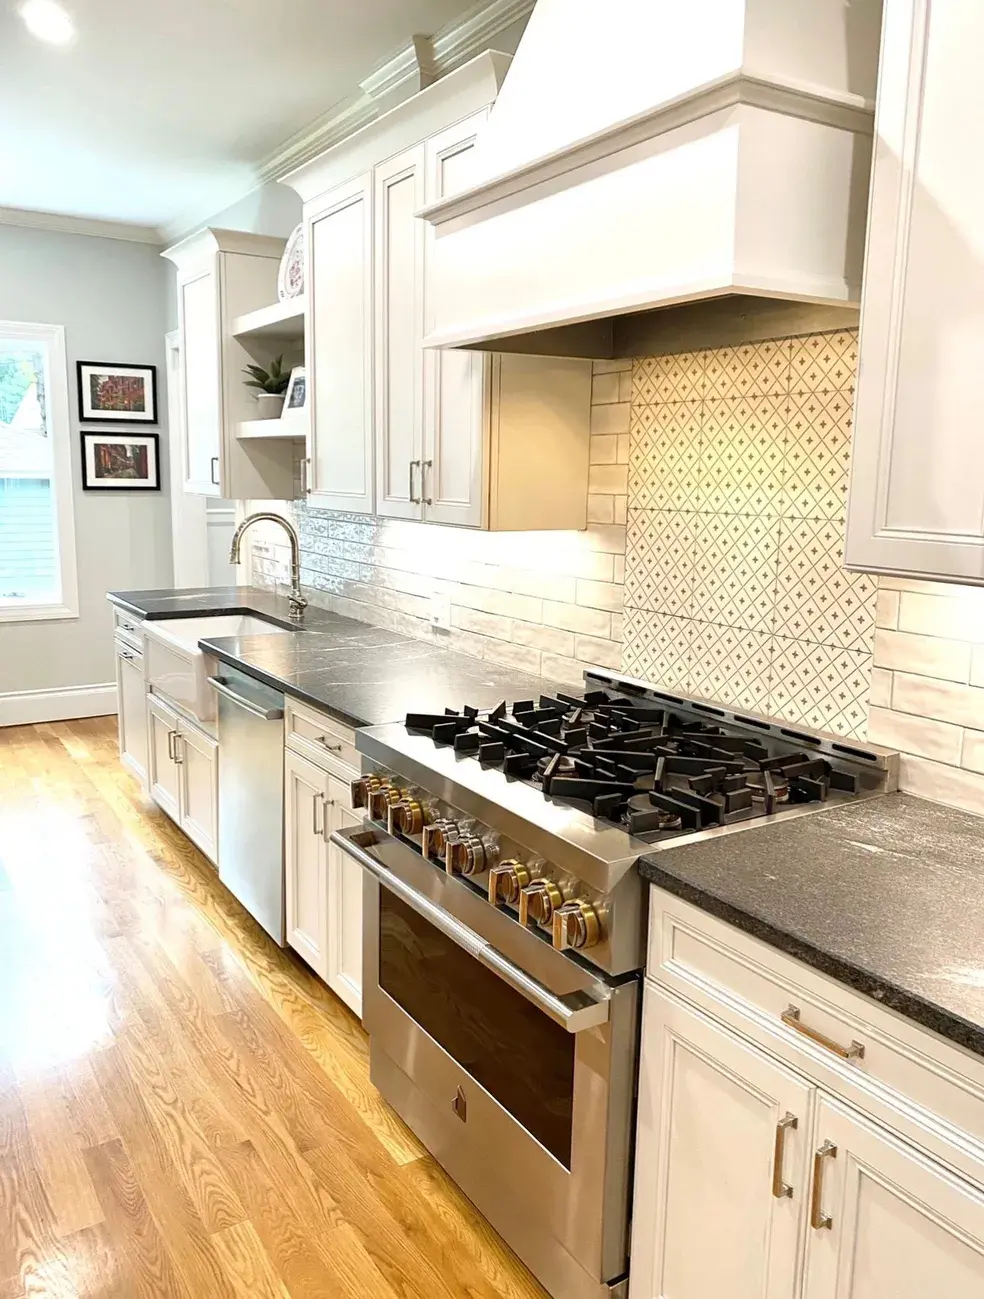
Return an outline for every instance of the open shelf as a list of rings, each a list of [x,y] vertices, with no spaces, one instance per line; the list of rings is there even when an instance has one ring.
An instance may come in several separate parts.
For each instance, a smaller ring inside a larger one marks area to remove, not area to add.
[[[305,429],[303,425],[299,427],[298,423],[283,421],[279,419],[255,419],[257,420],[240,421],[236,426],[236,436],[238,440],[276,440],[305,439]]]
[[[305,299],[303,294],[233,318],[232,334],[239,339],[275,342],[303,341],[304,335],[304,321]]]

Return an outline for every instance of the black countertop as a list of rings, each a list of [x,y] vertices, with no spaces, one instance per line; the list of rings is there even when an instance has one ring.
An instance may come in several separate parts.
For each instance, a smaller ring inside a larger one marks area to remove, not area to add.
[[[639,869],[647,880],[744,930],[978,1054],[984,1055],[984,819],[898,792],[678,847],[643,859]]]
[[[309,605],[302,629],[289,628],[287,598],[254,587],[191,589],[178,592],[113,592],[108,598],[120,607],[147,620],[254,612],[284,625],[284,634],[204,639],[198,644],[218,659],[357,728],[401,720],[408,711],[437,711],[469,704],[480,709],[556,691],[557,683],[491,662],[474,658]]]

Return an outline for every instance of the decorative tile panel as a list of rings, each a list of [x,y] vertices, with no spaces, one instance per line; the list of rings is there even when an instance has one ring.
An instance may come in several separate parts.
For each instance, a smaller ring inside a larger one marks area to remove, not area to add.
[[[780,534],[780,521],[754,516],[722,515],[699,515],[696,539],[695,578],[693,590],[693,613],[696,618],[732,627],[772,633]]]
[[[768,703],[768,713],[811,727],[858,738],[865,738],[872,665],[872,654],[859,652],[779,637],[774,637],[771,655],[772,680]]]
[[[788,416],[781,512],[786,518],[820,518],[845,521],[849,473],[852,417],[852,400],[850,394],[838,391],[827,393],[813,392],[792,397]]]
[[[867,574],[847,572],[843,567],[844,543],[842,523],[822,520],[783,521],[780,541],[774,629],[778,635],[871,653],[874,634],[877,582]]]
[[[669,614],[690,615],[693,594],[695,541],[693,515],[680,511],[630,510],[627,530],[625,601],[638,608]]]
[[[701,508],[718,513],[753,514],[779,514],[782,485],[788,399],[784,396],[753,396],[747,398],[706,400],[703,407],[698,488]]]
[[[630,434],[628,494],[631,508],[696,510],[698,506],[698,478],[701,444],[700,403],[686,402],[651,406],[633,407]]]
[[[759,713],[767,712],[771,677],[770,653],[771,637],[765,633],[694,621],[689,651],[690,665],[689,693],[702,698],[721,702]]]
[[[690,667],[689,648],[694,625],[690,620],[639,609],[626,609],[623,626],[625,641],[622,658],[622,670],[645,681],[658,682],[668,689],[687,692],[689,688]]]
[[[708,397],[730,398],[787,394],[789,381],[791,339],[782,339],[705,352],[705,392]]]
[[[852,329],[802,337],[793,340],[791,359],[791,379],[789,391],[794,394],[827,391],[853,392],[857,368],[857,332]]]

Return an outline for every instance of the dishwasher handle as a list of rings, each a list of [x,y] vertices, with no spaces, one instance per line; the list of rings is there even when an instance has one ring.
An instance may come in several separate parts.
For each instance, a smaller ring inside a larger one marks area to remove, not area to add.
[[[271,709],[265,709],[232,690],[222,678],[210,675],[207,680],[214,690],[254,716],[266,721],[282,720],[284,716],[284,710],[275,708]]]

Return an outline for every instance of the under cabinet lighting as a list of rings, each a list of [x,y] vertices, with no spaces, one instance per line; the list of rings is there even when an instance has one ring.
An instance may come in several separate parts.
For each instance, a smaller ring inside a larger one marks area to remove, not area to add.
[[[66,45],[74,39],[76,32],[74,21],[66,9],[56,0],[25,0],[20,6],[20,14],[29,31],[40,40],[53,45]]]

